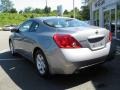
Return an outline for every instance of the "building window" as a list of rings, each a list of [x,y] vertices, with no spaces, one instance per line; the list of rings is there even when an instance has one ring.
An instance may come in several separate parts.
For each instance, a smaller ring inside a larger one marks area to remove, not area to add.
[[[117,8],[117,38],[119,38],[120,40],[120,3]]]
[[[116,24],[115,25],[116,21],[116,20],[115,16],[116,17],[115,13],[115,9],[111,9],[111,19],[110,26],[110,30],[114,33],[115,32],[115,28]]]
[[[109,28],[110,24],[110,11],[105,11],[104,14],[104,27],[110,30],[110,26]]]
[[[93,12],[93,16],[94,24],[95,26],[99,26],[99,10],[97,10]]]

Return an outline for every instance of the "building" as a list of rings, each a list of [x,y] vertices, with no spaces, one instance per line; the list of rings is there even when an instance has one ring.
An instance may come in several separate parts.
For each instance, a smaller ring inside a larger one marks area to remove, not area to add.
[[[0,1],[0,12],[1,12],[3,7],[1,1],[1,0]]]
[[[57,8],[57,12],[58,16],[63,16],[63,6],[62,5],[58,5]]]
[[[112,31],[110,32],[113,32],[114,39],[115,38],[119,40],[120,40],[120,0],[89,0],[90,12],[90,21],[92,25],[94,25],[107,28],[108,29]]]
[[[84,6],[87,6],[89,1],[90,0],[83,0],[81,1]]]

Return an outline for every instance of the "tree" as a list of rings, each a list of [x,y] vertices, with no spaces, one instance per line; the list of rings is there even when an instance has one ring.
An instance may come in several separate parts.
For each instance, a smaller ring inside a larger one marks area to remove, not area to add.
[[[75,11],[76,15],[75,16],[76,18],[81,20],[82,19],[80,10],[76,7],[75,6]]]
[[[51,12],[56,13],[57,13],[57,10],[54,10]]]
[[[47,14],[51,12],[51,8],[46,6],[44,9],[44,12]]]
[[[30,18],[34,18],[34,17],[33,13],[30,17]]]
[[[90,20],[90,12],[88,4],[87,6],[82,6],[82,8],[81,15],[83,20]]]
[[[80,19],[82,19],[81,15],[81,11],[76,7],[75,8],[75,18],[82,20]],[[70,13],[70,17],[73,18],[74,18],[73,14],[73,10],[71,10]]]
[[[13,7],[13,3],[9,0],[1,0],[2,10],[4,12],[9,12]]]
[[[75,9],[75,13],[79,13],[79,10],[76,6]]]
[[[17,10],[14,8],[13,8],[8,12],[13,13],[17,13]]]
[[[34,13],[40,14],[43,13],[43,10],[38,8],[35,8],[35,9],[31,11]]]
[[[32,8],[30,7],[28,7],[24,9],[24,13],[31,13],[32,12]]]
[[[64,14],[69,14],[68,10],[66,10],[65,9]]]
[[[57,16],[57,10],[54,10],[50,12],[50,15],[55,16]]]
[[[0,11],[2,11],[3,6],[1,4],[0,7]]]
[[[24,12],[21,10],[20,9],[19,14],[22,14]]]

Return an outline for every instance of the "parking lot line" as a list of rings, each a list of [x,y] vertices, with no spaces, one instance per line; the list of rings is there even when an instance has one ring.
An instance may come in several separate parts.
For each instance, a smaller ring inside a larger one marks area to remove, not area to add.
[[[89,81],[85,83],[71,88],[67,89],[64,90],[96,90],[94,84],[93,85],[92,81]]]
[[[12,79],[6,72],[2,66],[0,66],[0,90],[22,90],[14,81],[13,79],[12,81]]]
[[[0,53],[0,54],[6,52],[10,51],[10,49],[3,49],[5,50],[1,50]]]
[[[0,58],[0,61],[13,61],[22,60],[22,58]],[[1,50],[0,53],[0,54],[11,51],[8,49],[3,49],[5,50]]]

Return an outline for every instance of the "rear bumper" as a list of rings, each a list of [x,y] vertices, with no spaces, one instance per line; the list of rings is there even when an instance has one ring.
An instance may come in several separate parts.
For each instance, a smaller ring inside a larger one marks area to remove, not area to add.
[[[76,70],[87,67],[97,64],[101,63],[105,61],[109,53],[110,49],[110,47],[111,43],[109,43],[111,42],[107,43],[106,47],[102,49],[94,51],[91,51],[91,50],[87,48],[73,49],[57,49],[53,52],[55,53],[50,53],[50,55],[46,58],[48,58],[48,62],[50,67],[50,72],[53,74],[71,74],[75,72]]]
[[[107,43],[105,47],[102,49],[97,50],[93,51],[88,48],[73,49],[63,49],[61,50],[63,54],[64,55],[66,60],[70,62],[76,62],[89,60],[101,57],[107,56],[109,54],[110,50],[111,42],[110,42],[108,43]]]
[[[73,62],[63,62],[65,61],[61,62],[58,61],[58,63],[54,64],[52,68],[50,70],[51,74],[72,74],[80,70],[81,69],[82,69],[92,66],[102,63],[106,61],[106,57],[108,56],[103,56],[105,57],[102,57],[90,60],[85,61]]]
[[[70,74],[74,73],[79,70],[82,69],[96,65],[97,65],[106,61],[106,57],[108,56],[103,56],[105,57],[102,57],[90,60],[84,61],[73,63],[72,63],[71,67],[64,69],[67,70],[63,72],[66,72],[63,74]],[[73,71],[71,71],[72,69]],[[73,69],[74,69],[75,70],[73,70]]]

